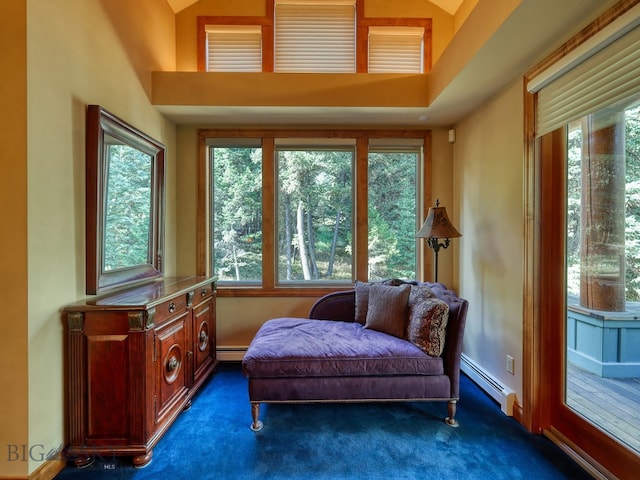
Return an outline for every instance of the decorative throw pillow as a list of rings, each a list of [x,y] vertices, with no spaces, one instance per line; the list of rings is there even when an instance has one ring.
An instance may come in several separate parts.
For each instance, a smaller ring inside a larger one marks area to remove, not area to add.
[[[429,298],[433,298],[437,296],[436,295],[431,288],[426,285],[416,285],[412,285],[408,303],[410,309]]]
[[[355,314],[354,318],[356,322],[365,325],[369,300],[369,289],[371,285],[388,285],[397,286],[407,283],[399,279],[388,279],[378,282],[367,282],[355,281]]]
[[[368,309],[366,316],[365,328],[375,330],[395,336],[400,338],[404,338],[407,323],[408,311],[408,299],[410,291],[410,285],[393,286],[374,284],[369,287]]]
[[[436,297],[431,297],[413,306],[410,311],[407,332],[407,339],[413,343],[429,355],[436,357],[441,355],[444,347],[445,339],[445,330],[448,322],[449,310],[448,304]]]
[[[369,289],[371,284],[366,282],[356,281],[355,286],[355,322],[357,322],[364,325],[366,320],[367,311],[369,299]]]

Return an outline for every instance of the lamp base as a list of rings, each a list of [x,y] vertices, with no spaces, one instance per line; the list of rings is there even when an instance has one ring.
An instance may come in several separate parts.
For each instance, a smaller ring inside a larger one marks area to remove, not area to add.
[[[427,241],[428,246],[434,250],[435,262],[434,260],[435,276],[434,281],[438,283],[438,258],[439,250],[442,248],[446,249],[450,244],[450,239],[446,238],[443,243],[439,243],[438,238],[430,237]]]

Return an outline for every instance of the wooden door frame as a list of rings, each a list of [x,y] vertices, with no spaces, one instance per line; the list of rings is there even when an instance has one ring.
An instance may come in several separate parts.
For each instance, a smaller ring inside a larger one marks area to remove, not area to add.
[[[521,421],[530,431],[547,435],[592,474],[597,478],[631,478],[640,468],[640,456],[636,455],[580,417],[564,403],[565,365],[565,283],[564,260],[565,256],[566,154],[566,136],[563,128],[536,139],[536,95],[528,92],[526,87],[530,79],[560,60],[636,4],[639,0],[623,0],[551,54],[526,74],[523,80],[524,115],[525,239],[523,334],[523,408]]]

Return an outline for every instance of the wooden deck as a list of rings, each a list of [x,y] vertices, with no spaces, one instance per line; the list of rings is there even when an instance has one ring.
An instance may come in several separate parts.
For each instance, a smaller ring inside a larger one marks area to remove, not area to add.
[[[573,409],[603,430],[638,452],[640,452],[640,378],[628,378],[622,379],[602,378],[569,363],[567,370],[567,404]]]

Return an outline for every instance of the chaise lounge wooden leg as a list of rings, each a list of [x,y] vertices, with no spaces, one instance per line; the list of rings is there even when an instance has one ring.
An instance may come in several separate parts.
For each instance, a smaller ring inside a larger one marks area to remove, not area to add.
[[[253,423],[250,427],[252,431],[257,432],[263,429],[263,423],[259,420],[260,406],[260,402],[251,402],[252,414]]]
[[[457,404],[457,400],[450,400],[448,403],[448,415],[445,419],[445,423],[450,426],[453,427],[457,427],[460,425],[459,424],[455,418]]]

